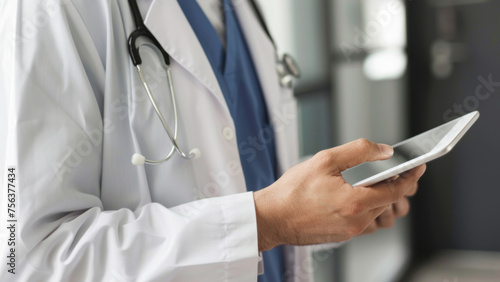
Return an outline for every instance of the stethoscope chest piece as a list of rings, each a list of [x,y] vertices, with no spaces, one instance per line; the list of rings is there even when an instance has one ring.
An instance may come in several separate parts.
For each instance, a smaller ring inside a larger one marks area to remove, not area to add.
[[[277,64],[276,65],[277,71],[281,85],[285,87],[292,88],[294,87],[295,81],[296,79],[300,78],[301,73],[298,65],[294,58],[290,55],[285,53],[281,58],[277,60]]]

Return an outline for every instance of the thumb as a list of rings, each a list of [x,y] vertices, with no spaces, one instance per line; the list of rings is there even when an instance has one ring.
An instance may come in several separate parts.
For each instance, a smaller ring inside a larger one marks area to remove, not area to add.
[[[366,139],[358,139],[358,140],[350,142],[340,146],[327,150],[327,153],[332,155],[328,158],[332,161],[329,165],[335,174],[343,171],[347,169],[369,161],[375,161],[389,159],[393,154],[393,149],[391,146],[383,144],[379,144],[369,141]]]

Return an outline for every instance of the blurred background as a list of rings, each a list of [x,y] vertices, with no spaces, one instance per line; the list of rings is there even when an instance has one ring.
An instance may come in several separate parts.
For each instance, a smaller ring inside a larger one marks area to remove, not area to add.
[[[341,144],[362,137],[378,142],[393,144],[472,111],[479,110],[482,116],[471,130],[450,154],[429,164],[426,174],[420,183],[419,193],[412,200],[412,211],[408,217],[397,221],[393,229],[379,231],[373,235],[356,238],[333,252],[324,249],[314,264],[315,281],[375,282],[398,281],[427,282],[500,281],[500,101],[500,1],[496,0],[292,0],[261,0],[261,6],[281,52],[291,53],[300,64],[303,74],[296,88],[296,95],[299,101],[301,154],[305,157],[323,149]]]

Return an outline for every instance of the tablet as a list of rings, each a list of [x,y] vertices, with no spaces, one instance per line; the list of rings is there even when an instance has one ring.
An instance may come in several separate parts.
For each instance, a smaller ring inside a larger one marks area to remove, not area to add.
[[[452,149],[479,117],[479,112],[475,111],[411,138],[397,144],[393,146],[394,150],[394,154],[390,159],[381,161],[369,162],[362,164],[342,172],[343,177],[347,182],[353,186],[370,186],[379,182],[400,174],[406,171],[440,157],[448,153]]]

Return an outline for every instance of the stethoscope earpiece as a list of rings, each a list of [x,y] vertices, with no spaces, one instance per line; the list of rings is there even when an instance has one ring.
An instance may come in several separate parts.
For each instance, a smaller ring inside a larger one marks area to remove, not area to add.
[[[189,153],[189,157],[190,155],[191,159],[195,160],[200,158],[201,157],[201,153],[200,149],[196,148],[192,149]]]
[[[156,163],[149,163],[152,161],[147,160],[142,154],[136,153],[132,156],[131,161],[131,163],[136,166],[141,166],[145,164],[145,163],[152,164],[159,164],[162,162]],[[201,153],[200,149],[197,148],[193,148],[189,153],[187,157],[187,159],[191,159],[195,160],[200,158],[201,157]]]
[[[133,165],[140,166],[144,165],[146,159],[143,155],[136,153],[132,156],[131,162]]]

